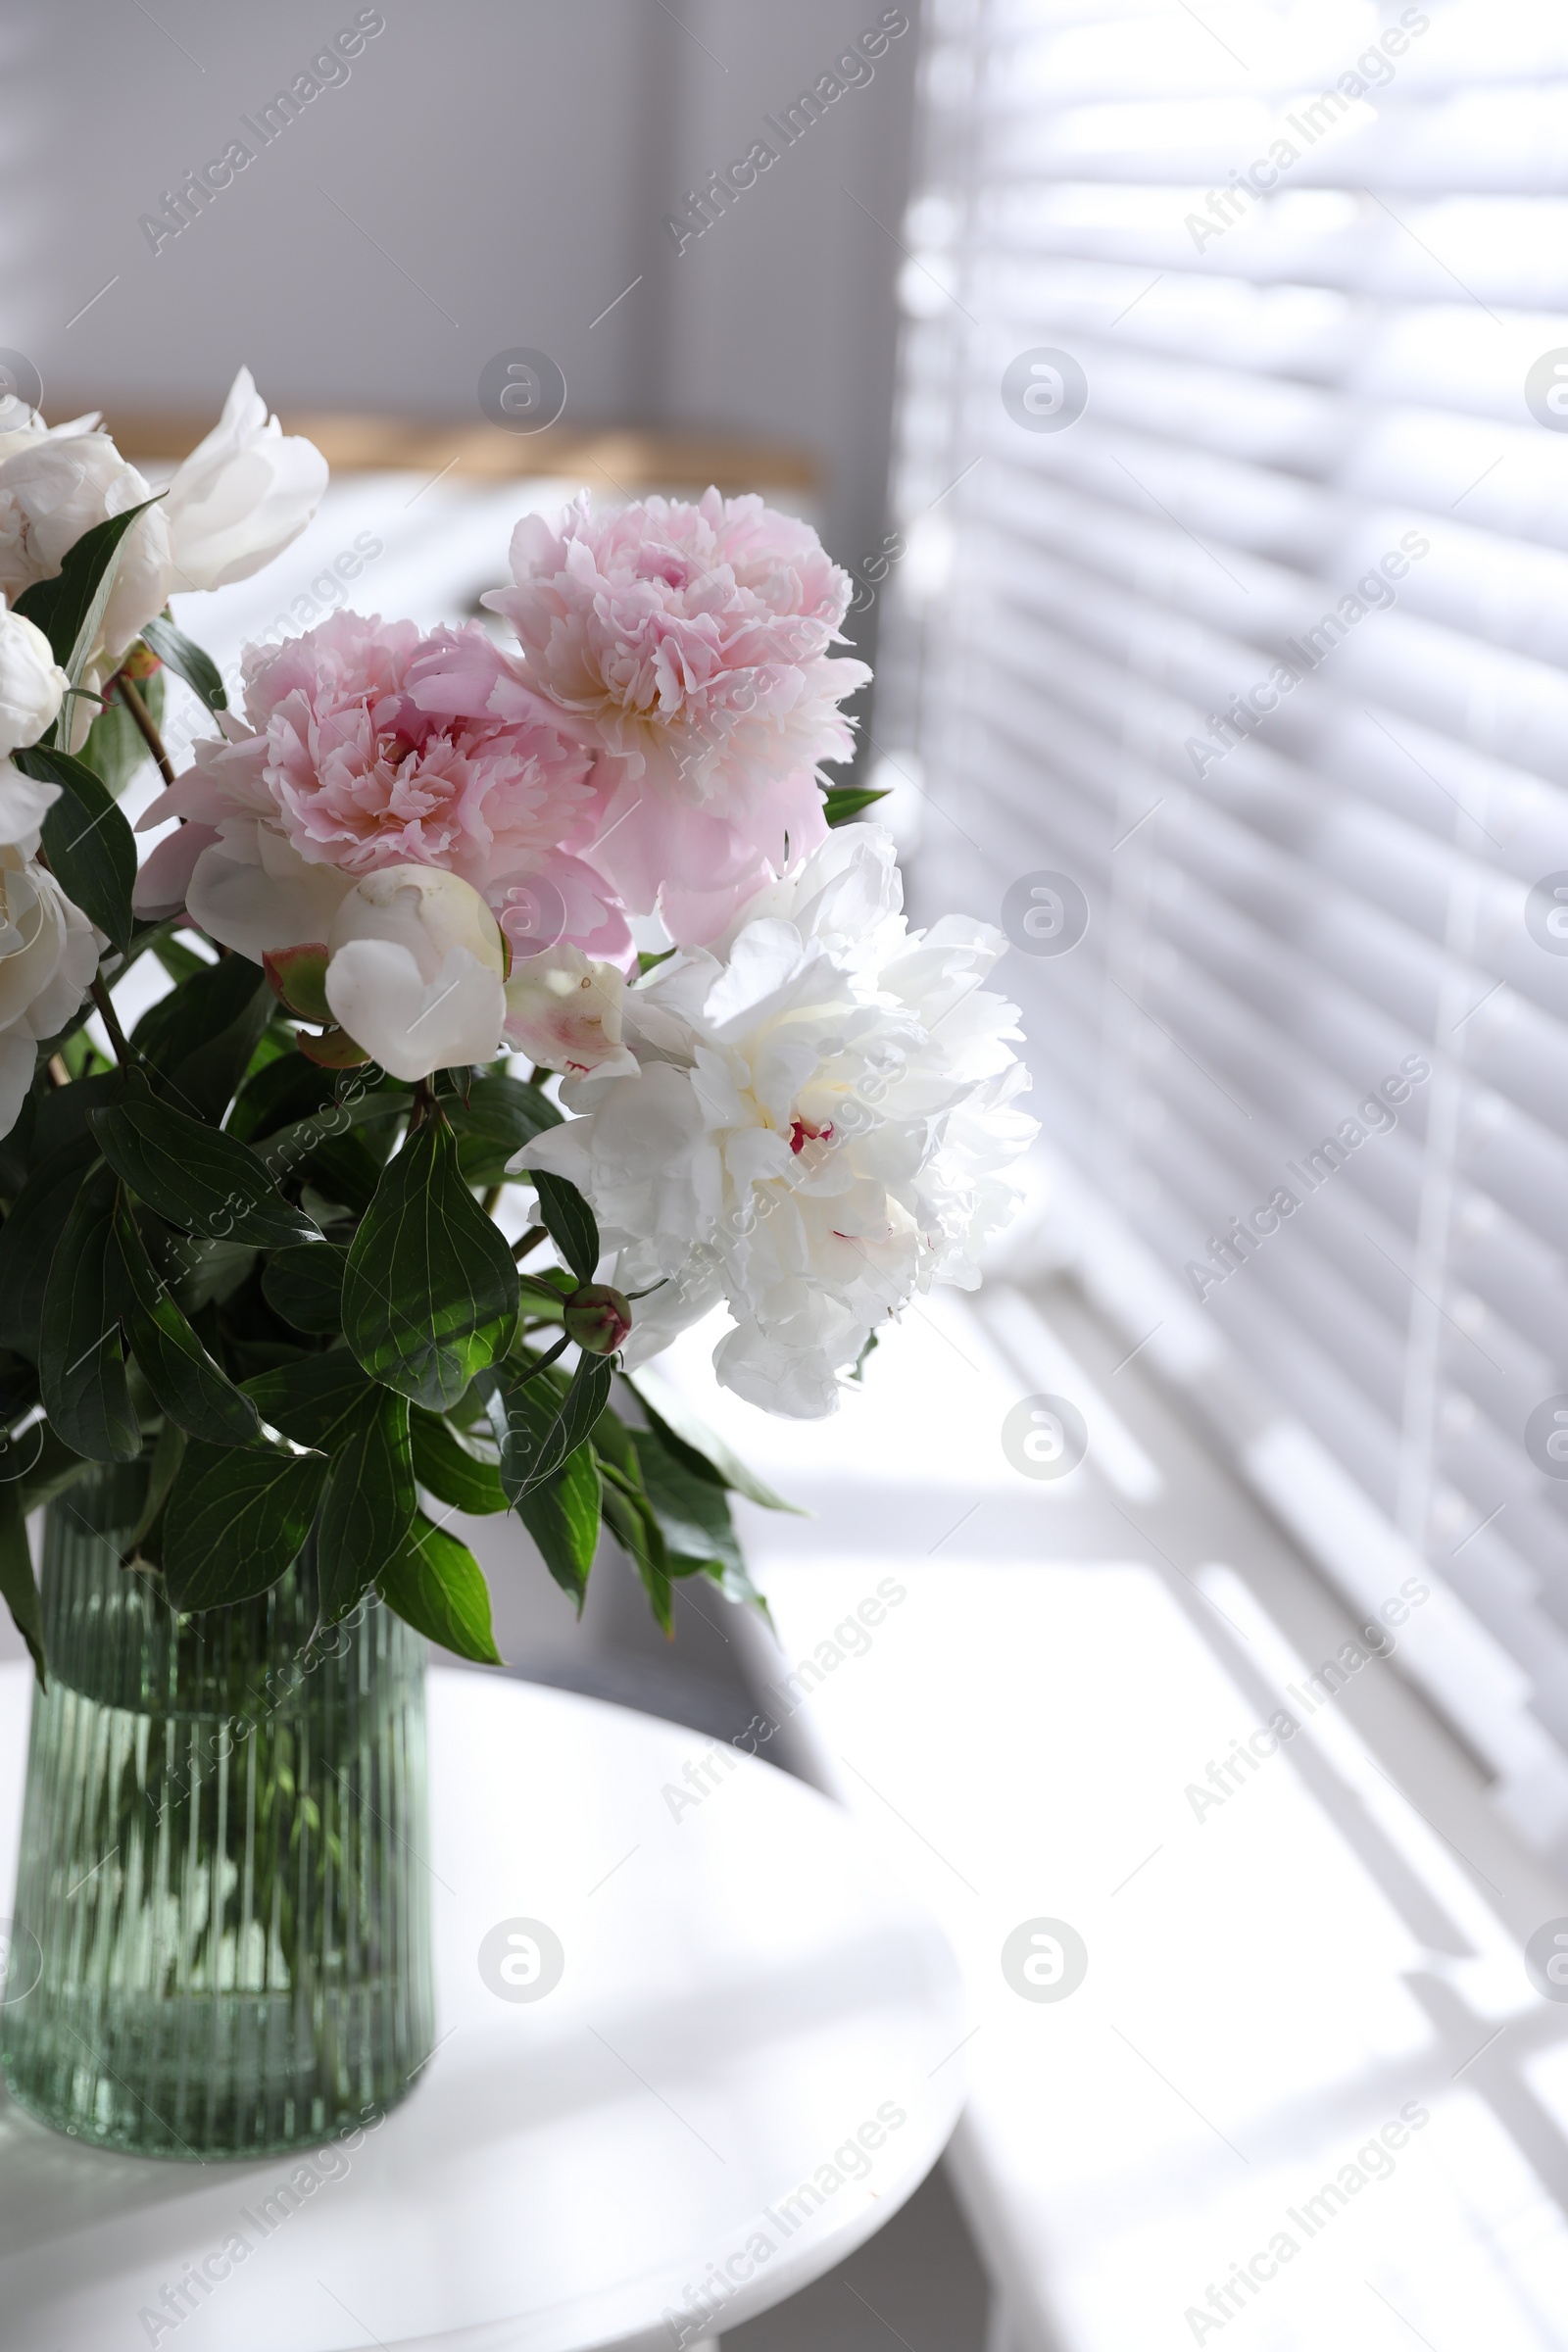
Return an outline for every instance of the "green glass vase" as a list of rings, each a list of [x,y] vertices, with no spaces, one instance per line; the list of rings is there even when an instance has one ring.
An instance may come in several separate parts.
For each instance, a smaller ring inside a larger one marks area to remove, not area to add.
[[[48,1508],[41,1581],[50,1685],[35,1692],[0,2058],[13,2096],[43,2122],[109,2148],[176,2159],[254,2156],[318,2140],[389,2107],[410,2088],[433,2041],[424,1791],[423,1641],[372,1597],[346,1624],[318,1633],[314,1560],[304,1555],[273,1590],[249,1602],[181,1617],[170,1607],[156,1579],[120,1564],[145,1496],[146,1466],[96,1468]]]

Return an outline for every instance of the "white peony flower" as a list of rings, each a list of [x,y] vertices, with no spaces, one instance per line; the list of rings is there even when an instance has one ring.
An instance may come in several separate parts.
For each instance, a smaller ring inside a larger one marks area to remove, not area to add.
[[[0,608],[0,759],[38,742],[56,720],[69,681],[56,662],[47,637],[26,617]]]
[[[0,465],[0,590],[12,604],[25,588],[59,573],[69,549],[90,528],[146,501],[152,494],[142,475],[122,459],[106,432],[67,429],[28,436]],[[86,683],[101,684],[143,627],[166,604],[171,576],[169,528],[159,508],[153,506],[126,533]]]
[[[277,417],[270,417],[248,369],[241,368],[230,389],[218,425],[181,464],[172,478],[165,505],[175,589],[212,590],[251,577],[297,538],[315,516],[328,482],[327,462],[308,439],[283,436]]]
[[[10,1133],[34,1076],[37,1043],[61,1030],[76,1012],[95,976],[106,939],[63,893],[52,874],[36,864],[22,845],[0,845],[0,1134]]]
[[[0,845],[20,845],[28,857],[36,854],[41,823],[50,807],[60,798],[60,786],[30,779],[12,760],[0,759]]]
[[[562,1099],[584,1113],[535,1139],[511,1164],[549,1170],[572,1180],[593,1204],[622,1291],[663,1284],[639,1303],[626,1359],[635,1366],[724,1298],[737,1322],[713,1354],[719,1380],[753,1402],[792,1417],[815,1418],[837,1409],[840,1382],[873,1330],[936,1281],[974,1287],[979,1244],[1012,1212],[1018,1192],[1002,1171],[1027,1147],[1036,1125],[1012,1105],[1027,1077],[1009,1049],[1016,1009],[980,986],[1006,943],[994,928],[950,915],[924,934],[906,931],[891,835],[870,824],[833,832],[794,877],[771,887],[744,910],[717,950],[682,953],[626,993],[621,1021],[640,1074],[568,1081]]]
[[[563,945],[515,963],[506,986],[506,1039],[539,1065],[574,1076],[636,1075],[639,1065],[622,1042],[623,976],[616,966],[588,958],[578,948]]]
[[[140,632],[177,591],[209,589],[251,576],[297,537],[313,517],[327,482],[326,463],[309,441],[283,437],[243,368],[230,388],[219,424],[176,469],[165,499],[148,510],[126,534],[86,682],[102,685]],[[142,474],[121,456],[112,438],[89,416],[50,431],[36,426],[0,436],[0,590],[12,603],[27,586],[58,573],[69,549],[90,528],[153,496]]]
[[[326,999],[335,1020],[391,1075],[412,1082],[436,1069],[491,1059],[498,1050],[507,1009],[502,983],[505,958],[499,927],[480,895],[459,877],[435,867],[405,865],[385,868],[353,886],[336,910],[327,938]]]
[[[24,844],[29,856],[37,850],[37,832],[48,809],[60,796],[60,787],[32,780],[14,764],[10,753],[34,745],[55,721],[69,681],[55,662],[47,637],[28,620],[0,607],[0,844]]]

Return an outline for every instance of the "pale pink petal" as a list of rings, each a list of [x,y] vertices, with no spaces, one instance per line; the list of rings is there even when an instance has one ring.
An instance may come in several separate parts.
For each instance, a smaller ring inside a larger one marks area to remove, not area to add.
[[[329,867],[310,865],[265,826],[229,822],[219,842],[201,851],[187,888],[185,906],[193,921],[217,941],[259,962],[264,953],[324,939],[352,879]]]
[[[854,734],[838,704],[870,677],[859,662],[831,659],[852,587],[808,525],[770,511],[756,497],[726,501],[711,489],[695,505],[656,498],[597,516],[583,496],[554,530],[536,515],[519,522],[511,547],[514,584],[481,600],[514,623],[527,681],[559,709],[563,725],[592,722],[604,746],[602,823],[588,855],[640,911],[660,903],[677,940],[700,941],[731,920],[739,904],[821,838],[820,763],[850,755]]]
[[[217,844],[220,837],[215,828],[195,821],[179,826],[155,846],[138,870],[132,892],[132,911],[139,917],[158,921],[184,909],[194,868],[203,852]]]

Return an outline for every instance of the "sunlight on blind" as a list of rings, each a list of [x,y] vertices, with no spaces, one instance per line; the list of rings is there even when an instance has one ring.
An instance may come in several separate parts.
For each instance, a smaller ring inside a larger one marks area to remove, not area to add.
[[[1417,1549],[1451,1595],[1448,1650],[1428,1685],[1498,1777],[1500,1801],[1528,1836],[1568,1852],[1568,17],[1557,1],[936,0],[927,18],[922,161],[907,223],[897,517],[877,747],[951,898],[966,891],[1008,928],[1048,1142],[1076,1179],[1125,1321],[1207,1373],[1206,1407],[1242,1459],[1301,1462],[1293,1522],[1311,1541],[1312,1488],[1355,1485],[1393,1544]]]

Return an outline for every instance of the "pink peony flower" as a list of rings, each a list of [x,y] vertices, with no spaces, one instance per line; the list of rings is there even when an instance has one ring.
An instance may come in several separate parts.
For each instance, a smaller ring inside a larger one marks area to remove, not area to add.
[[[810,526],[767,509],[756,495],[727,501],[710,487],[698,505],[656,498],[596,518],[585,492],[556,529],[532,514],[517,523],[510,553],[515,585],[481,600],[515,625],[527,681],[606,751],[608,803],[589,857],[638,911],[657,906],[679,944],[704,944],[726,926],[744,902],[823,839],[819,762],[849,756],[854,738],[838,703],[871,676],[862,662],[829,659],[852,591],[849,576],[830,562]]]
[[[250,956],[325,936],[337,904],[360,879],[390,866],[430,865],[459,875],[481,894],[517,949],[530,956],[564,938],[610,959],[629,954],[629,933],[611,890],[578,854],[602,823],[604,794],[591,750],[561,729],[555,711],[516,678],[478,623],[421,635],[414,622],[387,623],[341,611],[317,629],[276,649],[249,648],[243,662],[248,730],[230,720],[223,738],[195,746],[194,765],[148,808],[144,829],[178,814],[188,821],[156,849],[137,877],[138,911],[172,911],[182,905],[215,937]]]

